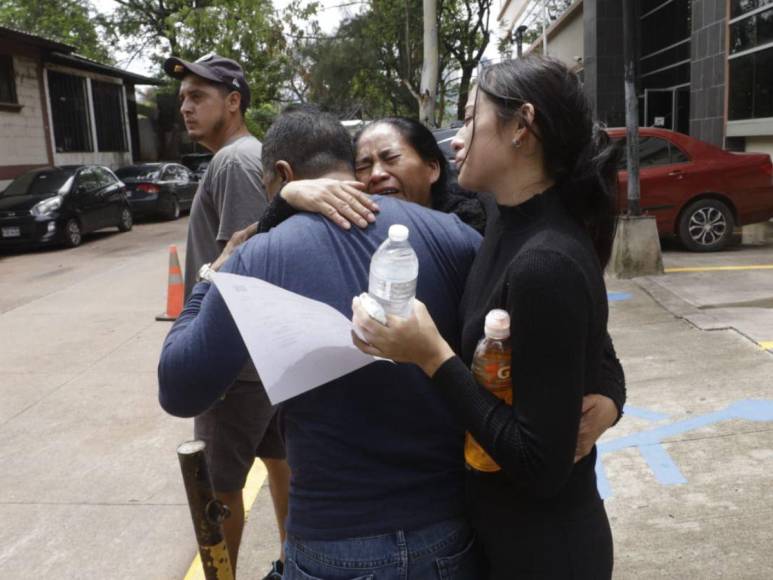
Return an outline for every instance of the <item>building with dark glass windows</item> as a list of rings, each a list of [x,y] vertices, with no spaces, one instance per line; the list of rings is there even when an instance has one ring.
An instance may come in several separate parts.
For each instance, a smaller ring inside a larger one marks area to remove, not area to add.
[[[599,119],[611,126],[625,125],[622,1],[633,1],[637,22],[637,52],[635,61],[641,125],[672,129],[729,149],[773,153],[773,0],[577,0],[573,2],[550,0],[501,0],[498,15],[499,33],[504,37],[518,25],[527,23],[532,30],[542,31],[541,22],[547,22],[547,54],[561,59],[581,74]],[[523,51],[543,52],[543,34]]]

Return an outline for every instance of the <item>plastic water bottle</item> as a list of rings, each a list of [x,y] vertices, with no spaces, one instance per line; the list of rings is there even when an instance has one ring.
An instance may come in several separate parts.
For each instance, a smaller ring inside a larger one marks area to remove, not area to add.
[[[493,309],[486,315],[484,327],[484,337],[479,341],[474,354],[472,364],[473,374],[477,382],[510,405],[512,405],[513,395],[511,376],[511,364],[510,319],[509,315],[505,310]],[[500,471],[500,467],[468,432],[465,441],[465,461],[471,468],[485,472],[493,472]]]
[[[370,266],[368,294],[374,298],[384,309],[386,313],[406,318],[410,316],[412,312],[418,274],[418,260],[416,254],[408,241],[409,231],[407,226],[396,224],[389,228],[388,239],[381,244],[372,257]]]

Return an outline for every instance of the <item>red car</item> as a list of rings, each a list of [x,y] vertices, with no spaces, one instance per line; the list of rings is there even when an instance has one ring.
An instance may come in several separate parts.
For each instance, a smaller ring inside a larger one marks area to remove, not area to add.
[[[663,129],[640,128],[640,195],[642,211],[656,217],[658,230],[661,235],[676,235],[687,249],[695,251],[714,251],[722,249],[731,241],[734,227],[773,219],[773,168],[769,154],[731,153],[683,134]],[[619,190],[621,212],[627,208],[627,171],[621,171]],[[625,139],[625,128],[611,128],[607,130],[612,139],[621,140]],[[626,167],[623,159],[621,167]]]

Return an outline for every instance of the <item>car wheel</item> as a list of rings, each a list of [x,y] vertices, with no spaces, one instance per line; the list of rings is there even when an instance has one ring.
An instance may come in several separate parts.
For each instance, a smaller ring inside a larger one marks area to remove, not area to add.
[[[131,211],[127,206],[121,209],[120,220],[117,227],[120,232],[127,232],[131,230],[133,226],[133,217]]]
[[[180,217],[181,213],[181,207],[178,198],[175,196],[171,196],[167,201],[165,205],[166,207],[163,213],[163,217],[168,220],[176,220]]]
[[[66,222],[64,229],[65,244],[69,247],[76,247],[80,245],[82,241],[82,232],[81,227],[77,219],[72,218]]]
[[[717,251],[726,247],[732,239],[734,228],[734,220],[732,212],[727,204],[715,199],[706,198],[694,202],[687,206],[680,216],[678,232],[680,240],[688,250],[699,252]]]

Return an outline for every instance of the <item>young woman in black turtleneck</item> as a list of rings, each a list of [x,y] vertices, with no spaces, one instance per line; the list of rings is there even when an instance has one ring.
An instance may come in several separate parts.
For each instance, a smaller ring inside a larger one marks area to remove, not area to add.
[[[466,189],[493,192],[496,202],[489,209],[484,241],[468,278],[462,308],[464,324],[461,356],[456,356],[440,335],[422,303],[416,302],[415,317],[405,320],[390,317],[388,328],[377,324],[355,303],[354,323],[361,327],[369,343],[357,342],[363,351],[420,365],[442,391],[474,437],[503,469],[494,473],[468,471],[469,513],[490,567],[490,579],[609,579],[613,571],[612,538],[604,506],[597,492],[594,468],[596,451],[574,463],[583,396],[600,380],[608,312],[603,270],[610,255],[613,235],[616,155],[604,132],[593,125],[590,107],[577,77],[558,61],[539,57],[527,57],[494,65],[484,70],[467,103],[465,124],[454,141],[460,184]],[[513,403],[511,407],[477,384],[469,368],[476,344],[482,335],[485,314],[494,308],[505,308],[511,316]]]

